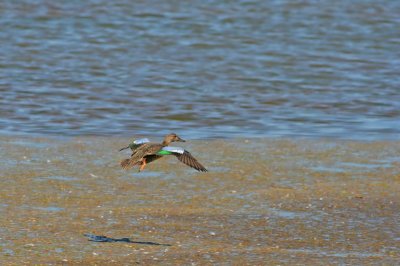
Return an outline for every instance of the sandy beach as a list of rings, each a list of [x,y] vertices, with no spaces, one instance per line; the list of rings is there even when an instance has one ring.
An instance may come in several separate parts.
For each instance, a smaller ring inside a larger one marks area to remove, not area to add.
[[[182,164],[173,157],[164,158],[148,166],[144,172],[122,170],[117,163],[130,155],[128,151],[119,153],[118,149],[129,143],[129,139],[90,137],[64,139],[11,137],[1,136],[0,141],[1,162],[0,171],[0,239],[0,259],[4,265],[41,264],[174,265],[323,265],[343,264],[370,265],[394,265],[400,263],[400,192],[400,141],[365,142],[330,140],[274,139],[244,139],[192,141],[180,145],[187,149],[210,170],[206,173],[200,173]],[[88,241],[87,233],[116,239],[129,238],[132,243],[123,242],[103,243]]]

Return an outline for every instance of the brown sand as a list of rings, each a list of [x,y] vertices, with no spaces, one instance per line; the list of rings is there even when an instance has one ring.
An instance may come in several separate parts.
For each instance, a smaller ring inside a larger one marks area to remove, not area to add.
[[[81,138],[66,140],[0,137],[1,164],[0,169],[0,261],[5,265],[38,264],[133,265],[296,265],[367,264],[390,265],[400,264],[400,142],[376,142],[244,139],[224,141],[198,141],[180,144],[192,152],[211,172],[199,173],[185,166],[172,157],[150,164],[143,173],[119,169],[118,161],[130,154],[116,151],[128,143],[129,139]],[[100,243],[87,241],[85,233],[163,244],[159,245],[124,243]]]

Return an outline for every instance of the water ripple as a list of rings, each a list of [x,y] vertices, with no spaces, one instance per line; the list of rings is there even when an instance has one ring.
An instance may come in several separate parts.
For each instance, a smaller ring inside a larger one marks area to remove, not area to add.
[[[299,136],[368,139],[399,139],[400,103],[399,85],[400,4],[396,1],[337,1],[333,3],[309,1],[239,1],[235,3],[194,1],[178,4],[173,1],[155,3],[120,0],[116,2],[98,1],[56,3],[41,0],[37,1],[1,1],[0,16],[2,47],[0,53],[0,132],[4,134],[26,133],[60,135],[120,135],[163,133],[173,130],[198,138],[249,136]]]

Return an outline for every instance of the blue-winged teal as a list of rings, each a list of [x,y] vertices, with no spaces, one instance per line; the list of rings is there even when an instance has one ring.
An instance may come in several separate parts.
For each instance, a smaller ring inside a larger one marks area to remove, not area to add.
[[[121,167],[124,169],[130,169],[136,165],[140,165],[139,172],[143,170],[147,164],[160,158],[166,155],[173,155],[177,157],[180,161],[189,166],[199,171],[207,172],[207,170],[204,166],[199,163],[190,153],[182,148],[178,147],[167,147],[172,142],[186,142],[178,136],[173,133],[165,136],[164,140],[161,144],[149,142],[148,139],[143,139],[137,140],[133,142],[125,148],[120,149],[120,151],[131,147],[132,153],[131,158],[121,161]]]

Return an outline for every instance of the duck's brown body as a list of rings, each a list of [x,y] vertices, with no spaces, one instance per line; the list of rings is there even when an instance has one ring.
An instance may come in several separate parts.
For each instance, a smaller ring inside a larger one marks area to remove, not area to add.
[[[177,141],[186,142],[175,134],[170,134],[165,136],[164,140],[161,144],[159,143],[150,143],[152,142],[142,144],[141,146],[133,150],[131,158],[123,160],[121,163],[122,168],[129,169],[136,165],[140,165],[139,171],[143,170],[147,164],[164,156],[156,154],[172,142]],[[199,171],[207,171],[207,169],[198,162],[187,150],[182,154],[174,154],[180,161],[193,168]]]
[[[147,163],[149,163],[146,157],[151,156],[153,155],[153,161],[157,159],[163,157],[154,154],[161,150],[165,146],[161,144],[153,143],[146,143],[134,151],[129,159],[125,159],[125,160],[121,162],[121,166],[125,169],[129,169],[136,165],[140,164],[141,166],[139,171],[142,171]]]

